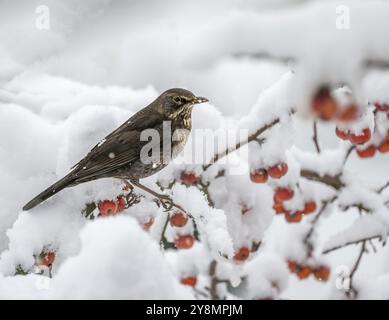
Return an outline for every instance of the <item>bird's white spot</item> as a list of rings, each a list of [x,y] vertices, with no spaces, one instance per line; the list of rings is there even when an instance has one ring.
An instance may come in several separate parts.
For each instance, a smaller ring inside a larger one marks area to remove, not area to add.
[[[154,169],[158,167],[158,164],[157,163],[153,163],[152,166],[153,170]]]
[[[86,169],[88,167],[84,166],[83,169]]]
[[[115,153],[111,152],[110,152],[108,156],[110,159],[114,159],[115,157]]]

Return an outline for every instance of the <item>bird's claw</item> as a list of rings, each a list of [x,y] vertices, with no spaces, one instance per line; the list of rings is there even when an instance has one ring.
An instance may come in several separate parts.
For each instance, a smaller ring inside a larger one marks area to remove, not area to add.
[[[166,195],[164,195],[160,197],[159,200],[162,206],[165,210],[165,211],[169,211],[173,208],[174,204],[170,197]]]

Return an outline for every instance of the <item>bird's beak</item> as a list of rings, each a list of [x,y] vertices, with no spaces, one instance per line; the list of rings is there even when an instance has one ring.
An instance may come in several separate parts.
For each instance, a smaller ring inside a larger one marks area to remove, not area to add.
[[[193,104],[197,104],[204,103],[210,101],[206,98],[202,97],[196,97],[192,100],[193,102]]]

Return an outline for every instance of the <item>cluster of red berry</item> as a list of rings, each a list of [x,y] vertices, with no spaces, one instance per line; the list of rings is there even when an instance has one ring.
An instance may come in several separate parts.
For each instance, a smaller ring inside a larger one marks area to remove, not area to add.
[[[194,245],[195,239],[191,234],[188,234],[184,235],[179,235],[175,238],[174,243],[176,248],[179,249],[189,249]],[[184,227],[187,223],[189,219],[187,215],[179,211],[176,211],[171,215],[170,220],[170,224],[171,226],[180,228]]]
[[[312,101],[312,109],[322,120],[336,120],[342,122],[347,122],[357,120],[360,116],[359,110],[354,102],[352,102],[348,105],[340,110],[337,102],[332,95],[328,87],[321,87],[315,95]],[[342,129],[337,126],[336,129],[336,134],[340,139],[349,141],[356,146],[368,143],[371,139],[373,134],[369,128],[363,128],[361,132],[356,133],[346,129]],[[389,152],[389,129],[386,135],[378,144],[372,144],[362,147],[357,147],[356,151],[358,156],[361,158],[369,158],[374,157],[376,151],[383,153]],[[389,104],[383,104],[376,102],[375,104],[375,113],[385,113],[387,118],[389,119]]]
[[[300,264],[293,260],[289,260],[287,261],[289,270],[293,273],[301,280],[308,278],[311,274],[318,280],[321,281],[326,281],[329,279],[330,273],[330,269],[328,266],[322,265],[317,266],[313,267],[309,265],[301,264]]]
[[[286,163],[282,162],[267,168],[263,168],[252,170],[250,174],[250,178],[252,182],[257,183],[265,183],[269,180],[268,179],[269,176],[274,179],[279,179],[285,175],[288,171],[288,166]]]
[[[114,200],[105,200],[99,201],[98,206],[99,212],[99,216],[106,216],[115,215],[121,212],[126,208],[127,202],[124,196],[119,196]]]
[[[285,209],[284,202],[290,200],[294,197],[295,193],[292,189],[280,187],[277,187],[274,193],[273,200],[273,208],[277,214],[284,214],[286,221],[291,222],[300,222],[305,214],[310,214],[316,211],[317,205],[316,207],[316,202],[312,201],[307,201],[302,209],[292,213],[290,210]]]
[[[350,121],[356,120],[359,116],[359,110],[354,102],[350,102],[346,107],[340,108],[336,100],[332,95],[329,87],[323,85],[316,93],[313,98],[312,103],[312,109],[316,115],[317,114],[320,119],[328,121],[331,120],[336,120],[345,122]]]
[[[348,130],[342,130],[337,127],[336,130],[336,134],[340,139],[344,140],[348,140],[355,145],[358,145],[367,143],[371,138],[371,130],[368,128],[364,128],[361,133],[358,134],[352,133]]]

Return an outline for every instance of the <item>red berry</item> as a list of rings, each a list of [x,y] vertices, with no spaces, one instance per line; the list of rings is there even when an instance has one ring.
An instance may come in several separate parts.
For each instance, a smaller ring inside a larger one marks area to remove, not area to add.
[[[287,261],[289,270],[293,273],[297,271],[298,267],[297,263],[295,262],[297,261],[289,260]]]
[[[173,226],[177,227],[181,227],[185,226],[188,220],[188,217],[184,214],[178,211],[173,213],[170,219],[170,224]]]
[[[337,126],[336,128],[336,134],[340,139],[344,140],[348,140],[350,135],[347,131],[343,131],[338,128]]]
[[[269,176],[275,179],[278,179],[285,175],[288,171],[288,165],[285,163],[280,163],[276,165],[269,168],[268,171]]]
[[[273,208],[276,213],[277,214],[281,214],[289,212],[284,208],[282,203],[280,202],[276,203],[274,203]]]
[[[302,212],[302,213],[307,214],[309,214],[315,212],[317,207],[315,202],[314,201],[310,201],[305,203],[304,208]]]
[[[126,208],[127,203],[125,197],[121,196],[119,196],[114,200],[104,200],[99,202],[98,204],[98,208],[101,216],[105,216],[114,215],[122,211]]]
[[[189,286],[195,287],[195,286],[197,282],[197,278],[194,276],[188,276],[190,277],[185,277],[180,279],[181,284]]]
[[[266,169],[258,169],[251,173],[250,174],[250,178],[252,182],[257,183],[266,183],[268,179],[268,173]]]
[[[180,176],[181,180],[185,185],[189,186],[195,184],[200,181],[200,177],[194,174],[195,173],[190,173],[183,171]]]
[[[355,134],[350,134],[350,141],[354,144],[361,144],[365,143],[369,141],[371,137],[371,132],[369,128],[364,128],[366,129],[363,129],[362,133],[357,135]]]
[[[302,266],[302,268],[301,266],[297,272],[297,275],[300,280],[305,279],[309,277],[312,271],[310,268],[311,267],[306,266]]]
[[[314,270],[313,275],[314,273],[315,278],[321,281],[327,281],[329,279],[330,273],[330,269],[326,266],[320,266],[319,268]]]
[[[240,262],[247,260],[250,254],[250,250],[246,247],[241,247],[238,251],[234,256],[233,259]]]
[[[118,206],[116,201],[108,200],[103,200],[98,203],[98,208],[101,216],[107,216],[116,214],[118,209]]]
[[[355,104],[351,104],[349,105],[337,115],[337,119],[341,121],[351,121],[357,119],[359,113],[358,110],[357,106]]]
[[[376,148],[373,144],[365,149],[356,149],[357,155],[361,158],[367,158],[374,157],[376,150]]]
[[[175,240],[175,245],[177,249],[188,249],[192,247],[194,243],[195,239],[194,238],[192,235],[179,235]]]
[[[285,218],[287,222],[292,223],[296,223],[301,221],[303,215],[301,211],[297,211],[299,212],[293,213],[295,214],[285,213]]]
[[[337,104],[335,100],[331,95],[330,91],[328,87],[321,87],[315,95],[312,102],[312,108],[315,113],[317,113],[320,118],[324,120],[329,120],[333,118],[336,114],[337,110]]]
[[[281,187],[276,189],[274,195],[273,199],[275,203],[278,203],[289,200],[294,196],[294,191],[288,188],[281,188]]]
[[[49,251],[51,252],[46,253],[43,257],[41,257],[39,261],[39,265],[49,267],[53,264],[54,261],[56,256],[55,252]]]
[[[379,152],[381,153],[385,153],[389,152],[389,140],[385,140],[387,141],[382,142],[378,148]]]

